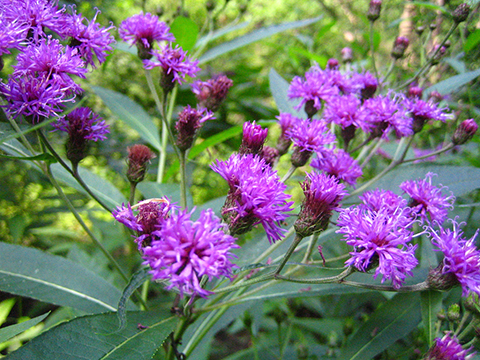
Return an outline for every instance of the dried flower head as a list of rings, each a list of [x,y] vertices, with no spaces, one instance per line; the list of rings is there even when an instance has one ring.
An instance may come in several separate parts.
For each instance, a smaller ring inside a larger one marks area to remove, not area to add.
[[[196,97],[199,102],[199,105],[206,108],[211,111],[217,111],[221,104],[225,99],[227,95],[228,91],[234,82],[224,75],[220,75],[205,82],[199,81],[195,81],[192,85],[192,90]]]

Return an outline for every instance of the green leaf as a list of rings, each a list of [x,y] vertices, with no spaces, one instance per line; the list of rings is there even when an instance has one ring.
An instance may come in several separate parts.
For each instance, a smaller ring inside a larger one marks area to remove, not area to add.
[[[425,97],[429,94],[434,91],[438,91],[442,95],[446,95],[451,93],[457,90],[462,86],[466,85],[466,84],[480,76],[480,69],[476,69],[476,70],[454,76],[440,82],[428,88],[424,91]]]
[[[477,29],[469,35],[464,44],[464,51],[467,52],[477,48],[477,46],[480,42],[480,29]]]
[[[315,18],[285,23],[255,30],[245,35],[228,42],[222,44],[209,50],[202,55],[199,60],[200,64],[207,62],[227,53],[252,43],[271,36],[278,33],[288,30],[306,26],[319,21],[323,17],[321,16]]]
[[[308,59],[317,63],[320,67],[324,68],[328,62],[328,58],[324,56],[313,53],[303,48],[299,47],[289,47],[288,50],[290,55],[292,54],[296,54],[301,55]]]
[[[79,175],[95,195],[103,201],[108,207],[113,208],[123,203],[127,203],[127,199],[123,195],[115,186],[106,180],[94,174],[85,168],[79,166]],[[60,181],[67,185],[72,187],[82,193],[87,194],[86,190],[77,182],[75,178],[59,164],[54,164],[51,168],[54,176]]]
[[[422,320],[426,338],[428,342],[428,346],[431,347],[433,343],[436,333],[435,324],[437,320],[437,316],[438,312],[442,309],[442,300],[443,296],[440,292],[432,290],[428,290],[420,293],[421,299],[421,308]]]
[[[428,172],[433,172],[439,176],[432,178],[432,184],[437,185],[441,184],[446,187],[456,196],[462,196],[476,189],[480,188],[480,168],[465,166],[443,165],[430,165],[423,163],[402,166],[389,173],[384,177],[373,185],[371,188],[378,188],[392,191],[398,194],[400,190],[398,186],[404,181],[408,180],[423,179]]]
[[[414,293],[401,293],[396,295],[389,301],[385,303],[373,313],[369,320],[360,327],[347,344],[337,359],[340,360],[353,360],[372,359],[395,342],[408,334],[417,326],[421,319],[420,312],[420,299],[418,294]]]
[[[426,8],[433,10],[442,12],[443,14],[451,17],[451,15],[449,11],[443,7],[438,5],[433,4],[429,2],[412,1],[411,4]]]
[[[181,46],[183,50],[187,51],[191,51],[194,47],[198,37],[199,30],[197,24],[192,20],[182,16],[180,16],[175,18],[175,19],[170,26],[170,30],[175,38],[175,43]]]
[[[6,327],[0,329],[0,343],[2,343],[27,330],[32,327],[36,325],[42,321],[48,316],[50,312],[42,315],[26,321],[20,323]]]
[[[141,137],[143,139],[159,151],[161,146],[158,129],[149,115],[141,106],[126,96],[118,92],[93,85],[92,90],[103,100],[105,104],[118,118],[124,122],[137,132]]]
[[[178,321],[178,317],[172,317],[169,311],[164,310],[160,312],[127,312],[127,326],[121,332],[114,332],[118,325],[116,313],[84,316],[61,324],[50,330],[45,332],[5,358],[9,360],[78,360],[82,359],[95,360],[99,359],[106,360],[150,360],[168,336],[174,329]]]
[[[3,323],[7,320],[8,316],[16,301],[16,299],[15,298],[11,298],[5,300],[0,303],[0,325],[5,324]]]
[[[48,120],[42,121],[42,122],[32,126],[33,125],[21,124],[16,124],[20,127],[21,133],[17,133],[11,126],[10,124],[4,123],[0,123],[0,144],[5,142],[19,137],[28,133],[44,127],[58,120],[55,117]]]
[[[99,276],[75,263],[58,256],[54,256],[35,249],[8,244],[1,242],[0,247],[0,290],[13,294],[33,298],[44,302],[62,306],[68,306],[91,313],[116,310],[116,306],[122,294],[119,290]]]
[[[211,136],[200,143],[194,146],[190,151],[188,155],[188,159],[193,159],[210,146],[214,146],[223,142],[242,133],[243,129],[243,125],[238,125],[230,128],[217,134]],[[165,181],[179,172],[179,163],[176,159],[170,166],[164,177]]]
[[[197,48],[227,34],[235,31],[240,30],[246,27],[251,23],[247,21],[246,22],[240,23],[232,26],[230,25],[215,31],[211,34],[209,34],[198,39],[198,40],[195,46]]]
[[[288,96],[289,83],[282,77],[272,68],[269,73],[270,90],[277,106],[278,110],[283,113],[289,113],[297,117],[302,118],[306,118],[306,115],[303,109],[297,111],[294,107],[300,103],[300,100],[290,100]]]
[[[150,276],[148,268],[142,268],[133,275],[124,291],[120,300],[118,306],[117,314],[119,322],[119,327],[117,331],[123,330],[126,325],[126,305],[128,300],[136,289],[144,283]]]
[[[144,197],[148,199],[155,198],[159,198],[164,196],[168,197],[170,201],[175,202],[180,202],[180,189],[179,184],[167,184],[163,183],[161,184],[154,182],[143,181],[137,185],[138,190],[141,192]]]
[[[117,50],[118,50],[129,53],[135,56],[137,56],[137,49],[135,46],[131,46],[127,43],[122,41],[119,41],[112,45]]]
[[[6,158],[16,160],[25,160],[30,161],[41,160],[46,161],[50,163],[55,163],[58,161],[53,156],[47,153],[43,153],[34,156],[22,157],[4,155],[0,154],[1,159],[2,158]]]

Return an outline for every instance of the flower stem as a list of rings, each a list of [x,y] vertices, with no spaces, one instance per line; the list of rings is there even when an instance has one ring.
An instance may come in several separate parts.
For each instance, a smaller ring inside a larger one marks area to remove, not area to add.
[[[288,171],[281,180],[281,182],[285,183],[293,174],[297,168],[293,164]]]
[[[187,180],[186,175],[186,167],[187,155],[185,151],[181,151],[179,159],[180,165],[180,185],[181,189],[180,194],[181,195],[180,206],[184,209],[188,208],[187,207],[187,195],[186,184]]]
[[[135,197],[136,187],[137,183],[134,182],[130,182],[130,187],[129,202],[132,206],[135,202]]]
[[[377,285],[354,282],[354,281],[343,280],[341,283],[345,285],[361,288],[372,290],[384,291],[401,292],[418,292],[428,290],[429,286],[427,282],[423,282],[413,285],[409,285],[403,286],[397,289],[392,286],[386,285]]]
[[[451,150],[454,146],[454,144],[453,143],[449,143],[444,147],[443,148],[433,152],[416,158],[404,160],[403,163],[407,163],[416,161],[431,157],[445,152]]]
[[[375,59],[374,42],[374,21],[370,21],[369,23],[370,33],[369,31],[370,49],[371,55],[372,65],[375,75],[378,83],[379,81],[379,76],[378,71],[376,65]]]
[[[280,264],[274,272],[275,276],[279,274],[284,267],[290,257],[293,253],[296,248],[303,238],[303,237],[297,234],[294,240],[284,256],[281,263]]]
[[[275,278],[277,280],[282,280],[290,282],[310,284],[316,284],[339,283],[345,283],[343,280],[354,272],[354,267],[349,266],[341,273],[335,276],[323,278],[313,279],[299,279],[280,275],[276,273]]]
[[[317,233],[313,234],[309,242],[308,247],[303,258],[302,263],[306,263],[310,260],[309,259],[313,252],[313,250],[316,244],[319,237],[320,233]]]

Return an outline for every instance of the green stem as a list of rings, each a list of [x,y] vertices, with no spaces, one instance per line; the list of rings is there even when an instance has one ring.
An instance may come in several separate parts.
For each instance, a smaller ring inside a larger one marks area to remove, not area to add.
[[[393,71],[395,67],[396,59],[393,59],[389,66],[389,67],[386,74],[383,78],[382,82],[380,84],[381,89],[383,87],[383,83],[386,81]]]
[[[376,65],[375,59],[374,44],[374,21],[370,21],[369,23],[370,33],[369,31],[370,49],[371,55],[372,65],[377,82],[379,82],[379,76],[378,71]]]
[[[186,167],[187,155],[185,151],[181,151],[180,158],[179,156],[180,166],[180,185],[181,189],[180,196],[181,194],[180,206],[184,209],[188,208],[187,207],[187,192],[186,185],[187,181],[186,174]]]
[[[288,171],[281,180],[281,182],[285,183],[293,174],[297,168],[293,164]]]
[[[296,248],[303,238],[303,237],[297,234],[294,240],[284,256],[281,263],[280,264],[277,268],[274,273],[275,275],[279,274]]]
[[[383,143],[383,139],[380,138],[373,147],[372,149],[366,157],[364,161],[362,162],[361,167],[362,168],[364,168],[375,154],[379,148]]]
[[[335,276],[323,278],[311,279],[301,279],[284,276],[276,274],[275,277],[276,280],[282,280],[290,282],[309,284],[316,284],[339,283],[344,283],[344,279],[350,275],[355,271],[353,267],[347,267],[343,272]]]
[[[130,187],[129,202],[131,205],[135,204],[135,195],[137,183],[133,182],[130,182]]]
[[[31,156],[34,156],[36,152],[35,151],[30,143],[29,143],[21,129],[18,126],[15,120],[10,117],[11,116],[6,116],[11,125],[20,138],[23,145],[31,152]],[[35,164],[39,167],[41,167],[40,162],[34,161]],[[7,141],[5,138],[4,142]]]
[[[308,262],[310,257],[312,254],[320,234],[321,233],[317,233],[313,234],[309,242],[308,247],[303,258],[302,263],[306,263]]]
[[[386,285],[377,285],[360,283],[352,281],[345,280],[340,283],[346,285],[361,288],[372,290],[384,291],[399,292],[417,292],[424,291],[429,289],[427,282],[423,282],[413,285],[406,285],[401,287],[397,289],[392,286]]]
[[[443,148],[433,152],[416,158],[404,160],[403,163],[407,163],[416,161],[431,157],[445,152],[451,150],[454,146],[454,144],[453,143],[449,143],[444,147]]]

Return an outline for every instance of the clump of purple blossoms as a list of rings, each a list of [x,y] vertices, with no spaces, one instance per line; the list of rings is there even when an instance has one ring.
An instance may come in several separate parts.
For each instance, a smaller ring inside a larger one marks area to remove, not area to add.
[[[377,212],[383,209],[390,210],[393,214],[397,208],[403,208],[407,207],[407,201],[400,196],[396,194],[389,190],[379,189],[368,191],[358,197],[362,202],[369,210]]]
[[[281,238],[284,231],[280,225],[288,216],[293,202],[288,202],[290,195],[285,194],[286,185],[280,181],[277,175],[265,161],[258,156],[250,154],[246,155],[233,154],[227,161],[218,161],[210,167],[227,181],[230,188],[226,201],[222,209],[222,215],[228,226],[232,235],[242,234],[248,232],[257,224],[262,224],[266,232],[268,240],[272,243]]]
[[[53,126],[57,129],[68,133],[68,139],[66,145],[67,157],[75,166],[86,156],[86,152],[88,148],[88,141],[106,140],[106,134],[109,133],[109,128],[103,119],[91,111],[91,109],[87,107],[81,107],[74,110],[66,116],[59,118],[57,122]]]
[[[84,60],[88,64],[95,68],[94,55],[100,64],[104,63],[108,53],[113,50],[111,44],[115,42],[113,35],[108,32],[114,28],[113,24],[106,28],[97,23],[96,20],[100,12],[98,9],[91,21],[81,15],[83,14],[77,14],[74,6],[71,7],[73,14],[67,17],[65,21],[65,28],[63,31],[63,35],[70,38],[70,46],[78,50],[79,54]]]
[[[199,282],[204,275],[210,279],[225,276],[230,278],[233,270],[236,266],[229,261],[234,256],[229,250],[240,247],[235,244],[235,238],[225,233],[226,227],[214,214],[211,209],[203,210],[197,220],[192,220],[191,216],[194,210],[190,211],[172,209],[170,216],[162,218],[160,229],[154,231],[155,236],[150,244],[142,248],[144,263],[150,266],[153,280],[167,280],[171,283],[165,289],[177,288],[181,296],[186,295],[207,297],[211,292],[202,288]]]
[[[333,176],[339,180],[343,181],[354,187],[357,180],[363,174],[361,168],[356,160],[351,157],[348,153],[341,149],[332,149],[324,148],[317,152],[317,157],[313,159],[310,165],[313,167]]]
[[[199,108],[195,109],[190,107],[188,104],[180,114],[179,112],[178,120],[175,125],[175,127],[177,134],[176,144],[181,151],[184,152],[192,147],[199,130],[202,126],[205,121],[212,119],[214,120],[213,113],[204,108]]]
[[[228,91],[233,84],[233,81],[224,75],[219,75],[205,82],[197,80],[192,85],[192,92],[195,94],[200,106],[207,108],[211,111],[217,111],[221,104],[225,99],[227,95]]]
[[[468,360],[472,358],[475,353],[468,355],[468,354],[473,348],[472,346],[468,349],[463,349],[456,336],[450,333],[446,333],[442,338],[436,338],[434,344],[428,351],[423,358],[423,360]]]
[[[335,177],[321,173],[311,172],[313,173],[307,173],[305,181],[301,184],[305,197],[301,207],[301,210],[294,225],[297,235],[303,237],[309,236],[317,232],[325,230],[328,226],[329,221],[333,211],[340,211],[339,203],[347,193],[344,190],[345,186],[339,183]]]
[[[307,71],[304,78],[297,76],[293,78],[289,88],[288,95],[290,99],[300,98],[302,100],[296,108],[297,110],[306,104],[306,109],[307,115],[311,118],[322,106],[322,102],[329,102],[330,100],[338,95],[339,91],[332,78],[317,65]]]
[[[0,21],[0,59],[2,54],[10,54],[9,49],[22,49],[21,44],[26,37],[28,29],[27,25],[24,23],[16,21],[10,22],[2,18]]]
[[[239,154],[252,154],[261,155],[265,140],[268,134],[268,128],[264,129],[254,121],[253,123],[245,122],[243,126],[243,133],[242,142],[239,149]]]
[[[409,205],[412,209],[412,213],[418,215],[420,220],[428,222],[433,221],[437,222],[441,224],[448,218],[448,210],[453,208],[453,205],[455,198],[451,193],[447,196],[442,194],[442,190],[446,187],[437,187],[432,184],[432,177],[437,175],[432,173],[427,173],[425,179],[413,180],[409,180],[402,183],[400,187],[411,199]]]
[[[414,254],[417,245],[408,244],[412,239],[413,234],[410,228],[414,221],[410,214],[410,209],[399,206],[395,208],[384,206],[375,211],[362,204],[342,210],[336,224],[341,227],[337,232],[345,235],[343,240],[354,247],[354,251],[350,252],[351,258],[345,262],[346,266],[352,266],[363,272],[376,268],[374,276],[382,275],[382,283],[386,280],[391,280],[394,288],[399,290],[407,275],[412,276],[412,269],[419,263]]]
[[[420,132],[423,128],[424,124],[429,120],[441,121],[444,122],[452,117],[445,112],[448,111],[448,107],[440,108],[439,109],[438,104],[431,101],[424,101],[416,97],[411,98],[404,98],[403,103],[404,108],[408,111],[413,119],[412,128],[415,133]]]
[[[434,288],[438,288],[437,280],[447,279],[453,275],[454,279],[454,283],[462,285],[462,296],[467,297],[472,291],[480,296],[480,252],[475,245],[475,239],[478,233],[478,230],[471,239],[467,240],[463,238],[463,232],[459,227],[463,224],[458,224],[455,220],[451,220],[454,229],[445,229],[441,226],[437,232],[431,227],[429,227],[432,243],[437,249],[434,250],[443,252],[444,256],[443,261],[437,269],[433,269],[429,275],[429,284]]]
[[[174,49],[171,44],[163,47],[161,51],[156,50],[152,50],[153,60],[144,59],[143,62],[145,69],[152,69],[155,67],[161,67],[163,71],[161,83],[163,89],[170,91],[177,81],[180,85],[186,78],[186,76],[195,77],[200,70],[198,66],[198,60],[191,60],[178,44]]]

